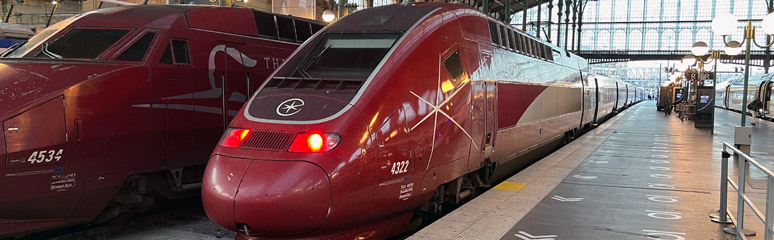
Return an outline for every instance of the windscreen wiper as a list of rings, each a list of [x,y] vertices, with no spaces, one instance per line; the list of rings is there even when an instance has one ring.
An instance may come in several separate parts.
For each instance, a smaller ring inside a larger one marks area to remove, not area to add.
[[[19,48],[28,42],[29,41],[26,41],[22,42],[18,42],[12,45],[7,49],[4,52],[0,53],[0,58],[2,58],[6,56]]]
[[[307,61],[305,65],[300,68],[299,69],[299,73],[300,73],[306,78],[311,78],[311,75],[306,71],[310,68],[318,63],[320,58],[332,45],[332,44],[326,47],[318,54],[312,57]]]
[[[45,54],[47,56],[53,59],[62,59],[62,56],[54,53],[49,50],[48,49],[49,44],[48,43],[44,43],[41,52]]]

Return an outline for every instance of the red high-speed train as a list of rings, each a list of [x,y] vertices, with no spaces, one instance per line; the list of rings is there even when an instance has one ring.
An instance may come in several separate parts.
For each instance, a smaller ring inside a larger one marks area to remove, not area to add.
[[[203,201],[207,215],[217,224],[236,231],[238,239],[269,238],[313,238],[380,239],[405,231],[416,211],[438,212],[443,204],[456,204],[475,194],[476,188],[527,164],[527,157],[553,148],[561,140],[573,137],[577,132],[638,101],[634,87],[600,75],[589,74],[586,60],[499,22],[471,8],[461,5],[438,3],[411,3],[378,7],[355,12],[326,27],[304,43],[261,87],[235,117],[210,158],[203,181]]]
[[[322,26],[319,22],[237,8],[190,6],[134,6],[102,9],[75,16],[49,27],[22,45],[15,46],[0,59],[0,118],[3,134],[0,138],[0,158],[5,163],[0,169],[0,237],[93,221],[101,221],[152,203],[156,196],[170,199],[199,193],[204,165],[225,128],[247,99],[287,56]]]

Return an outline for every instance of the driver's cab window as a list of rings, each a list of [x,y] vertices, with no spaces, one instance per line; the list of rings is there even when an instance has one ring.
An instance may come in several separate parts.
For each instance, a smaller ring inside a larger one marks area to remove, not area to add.
[[[53,41],[49,42],[43,43],[39,51],[35,56],[37,58],[63,59],[85,59],[90,60],[98,57],[130,32],[130,29],[109,29],[87,28],[73,28],[60,37]]]
[[[446,75],[447,80],[442,83],[442,87],[445,93],[449,89],[453,88],[459,85],[464,75],[464,70],[461,58],[460,50],[455,50],[445,58],[443,59],[443,63]]]
[[[130,61],[139,62],[144,60],[146,53],[152,44],[156,34],[155,32],[148,32],[144,34],[122,52],[116,59],[122,61]]]

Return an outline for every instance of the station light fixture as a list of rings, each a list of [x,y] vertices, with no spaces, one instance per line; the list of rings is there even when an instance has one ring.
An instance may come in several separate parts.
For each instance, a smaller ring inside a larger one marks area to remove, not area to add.
[[[724,47],[724,51],[727,55],[731,56],[735,56],[739,55],[742,51],[742,48],[738,46],[741,45],[738,41],[729,41],[727,45]]]
[[[717,15],[712,21],[711,26],[712,24],[712,30],[715,34],[720,35],[728,35],[736,30],[737,26],[738,19],[732,14],[728,13],[723,13]]]
[[[335,20],[335,14],[330,10],[326,10],[322,13],[322,17],[323,21],[329,23]]]
[[[765,34],[770,35],[774,35],[774,14],[768,14],[763,18],[761,23],[761,27]]]
[[[681,61],[681,62],[677,67],[678,70],[683,71],[687,70],[688,69],[696,63],[696,58],[691,55],[686,55]]]
[[[697,41],[699,42],[694,43],[691,49],[692,54],[695,56],[703,56],[707,54],[709,50],[709,47],[705,42],[701,41]]]

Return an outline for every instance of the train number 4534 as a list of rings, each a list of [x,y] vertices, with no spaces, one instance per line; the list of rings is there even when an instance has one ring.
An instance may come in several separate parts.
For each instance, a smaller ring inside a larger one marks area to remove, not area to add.
[[[63,149],[60,149],[56,150],[44,150],[36,151],[31,154],[27,160],[30,164],[41,163],[46,162],[46,163],[54,161],[58,162],[61,158],[62,157]]]

